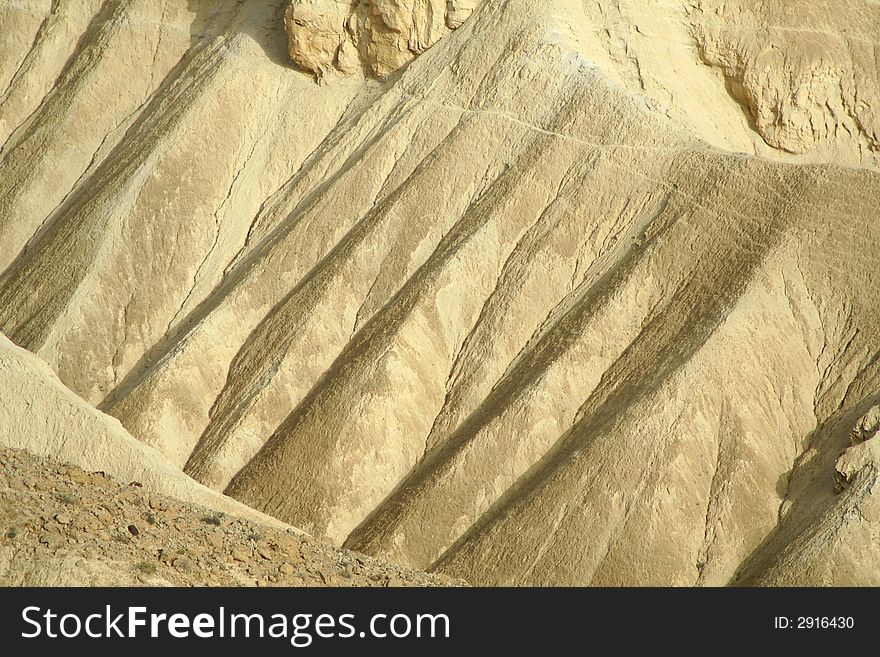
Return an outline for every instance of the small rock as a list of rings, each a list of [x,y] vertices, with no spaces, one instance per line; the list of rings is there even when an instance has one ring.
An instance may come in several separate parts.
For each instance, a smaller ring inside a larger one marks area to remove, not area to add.
[[[83,549],[82,554],[86,559],[93,559],[97,558],[100,554],[100,550],[96,547],[91,544]]]
[[[279,568],[279,572],[285,575],[289,575],[295,572],[295,568],[292,564],[284,563]]]
[[[209,544],[212,548],[218,549],[222,549],[224,542],[224,535],[222,531],[215,531],[208,535],[207,540]]]
[[[46,545],[51,550],[56,550],[64,546],[66,542],[63,538],[55,534],[46,533],[41,536],[39,540],[40,543]]]
[[[113,518],[113,514],[106,508],[102,506],[103,507],[99,507],[92,512],[95,517],[100,521],[104,523],[112,522]]]
[[[81,513],[74,519],[73,526],[80,531],[84,531],[90,528],[94,525],[89,515],[85,513]]]
[[[193,566],[193,562],[189,558],[185,557],[178,557],[173,560],[172,565],[176,568],[186,571],[192,570]]]
[[[73,519],[69,514],[65,513],[59,513],[54,516],[55,521],[62,525],[67,525],[71,523]]]
[[[107,476],[102,472],[96,472],[88,475],[89,483],[100,488],[109,489],[114,487],[114,483],[105,477]]]
[[[78,469],[74,469],[69,472],[68,475],[69,480],[74,483],[79,483],[81,484],[90,483],[89,476],[87,473]]]

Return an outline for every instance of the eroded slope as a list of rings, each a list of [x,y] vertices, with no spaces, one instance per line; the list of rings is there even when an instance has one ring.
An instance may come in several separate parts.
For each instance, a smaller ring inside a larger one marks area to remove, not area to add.
[[[126,485],[98,472],[89,472],[53,459],[39,458],[27,452],[0,447],[0,583],[9,586],[438,586],[459,584],[450,578],[407,571],[365,556],[338,550],[292,529],[287,531],[145,491],[139,481]]]
[[[69,386],[200,482],[319,536],[414,567],[441,569],[479,583],[574,584],[722,584],[731,581],[782,583],[807,557],[819,560],[799,581],[857,582],[876,562],[872,551],[851,548],[873,525],[850,510],[872,498],[868,483],[835,493],[835,465],[857,420],[878,398],[875,255],[880,207],[874,114],[877,6],[863,1],[791,15],[789,2],[764,3],[761,14],[738,2],[483,2],[462,22],[382,71],[370,69],[368,49],[358,51],[358,67],[338,66],[346,37],[317,43],[328,62],[321,84],[287,64],[286,3],[148,3],[109,1],[87,17],[0,5],[36,35],[9,50],[11,85],[0,114],[11,135],[0,153],[0,266],[0,326],[15,342],[45,358]],[[82,24],[85,38],[65,41],[70,58],[60,65],[39,55],[42,33],[74,35]],[[828,569],[813,536],[833,538],[857,569]],[[27,111],[11,99],[41,89]],[[794,35],[825,35],[806,50]],[[143,73],[119,64],[134,56]]]

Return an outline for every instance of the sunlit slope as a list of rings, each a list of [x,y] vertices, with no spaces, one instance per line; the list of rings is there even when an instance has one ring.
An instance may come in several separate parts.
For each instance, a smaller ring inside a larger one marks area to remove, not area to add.
[[[106,2],[85,17],[62,2],[49,14],[0,3],[34,37],[4,44],[0,121],[9,134],[0,161],[0,330],[50,363],[63,382],[196,479],[293,525],[355,549],[490,584],[721,584],[735,582],[861,583],[877,562],[872,551],[846,547],[870,534],[874,516],[851,510],[871,501],[872,459],[852,454],[840,465],[855,483],[835,494],[835,465],[856,422],[878,398],[875,250],[880,193],[873,143],[871,63],[861,50],[873,27],[861,18],[850,33],[820,10],[792,21],[792,29],[827,34],[839,47],[827,62],[809,51],[785,60],[760,88],[756,13],[735,3],[673,2],[657,4],[511,0],[484,3],[456,30],[385,79],[330,72],[319,83],[288,65],[282,2]],[[800,99],[785,94],[820,61],[827,71],[850,65],[853,81],[836,100],[822,84]],[[797,48],[783,28],[764,35],[773,48]],[[822,562],[818,536],[836,546],[837,570]],[[70,55],[64,63],[44,54],[49,37]],[[779,2],[767,15],[784,28],[787,14]],[[877,13],[868,3],[849,3],[840,11]],[[809,114],[824,97],[829,115]],[[768,118],[776,98],[781,120]]]

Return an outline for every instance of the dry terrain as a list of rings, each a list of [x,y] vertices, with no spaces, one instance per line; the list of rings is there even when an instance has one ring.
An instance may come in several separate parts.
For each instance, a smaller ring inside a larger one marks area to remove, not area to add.
[[[0,580],[4,585],[71,586],[107,585],[130,586],[447,586],[460,584],[447,577],[408,571],[357,553],[339,550],[292,529],[286,531],[144,491],[142,482],[120,483],[100,472],[90,472],[51,459],[39,458],[24,451],[0,448]]]
[[[396,564],[488,585],[880,585],[880,501],[876,417],[880,394],[880,273],[880,5],[874,0],[264,0],[0,0],[0,333],[0,443],[143,484],[145,490],[280,528],[295,527],[318,539]],[[162,562],[157,578],[191,577]],[[38,577],[11,569],[7,582]]]

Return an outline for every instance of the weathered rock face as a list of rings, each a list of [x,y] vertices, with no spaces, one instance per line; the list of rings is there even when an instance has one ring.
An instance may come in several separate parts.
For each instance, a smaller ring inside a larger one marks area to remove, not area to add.
[[[449,28],[454,30],[461,26],[471,15],[481,0],[447,0],[446,23]]]
[[[289,55],[294,62],[320,79],[332,68],[349,75],[361,68],[374,76],[385,77],[428,49],[447,33],[463,24],[477,6],[477,0],[292,0],[285,15],[285,27],[289,40]]]
[[[841,137],[858,147],[876,155],[880,150],[880,63],[877,56],[877,23],[880,13],[862,2],[831,0],[812,2],[808,7],[782,2],[760,3],[756,6],[719,0],[704,0],[698,4],[703,15],[694,29],[704,62],[722,70],[731,92],[747,109],[757,130],[769,145],[792,153],[803,153]]]
[[[880,422],[880,407],[874,406],[858,420],[851,432],[853,444],[845,448],[834,463],[836,493],[829,503],[807,512],[796,513],[778,534],[769,536],[764,546],[743,565],[735,581],[748,585],[794,586],[817,585],[880,586],[880,543],[876,540],[880,529],[880,438],[876,435]],[[840,425],[848,422],[852,412],[840,417]],[[826,482],[812,483],[813,495],[818,487]]]
[[[296,0],[290,4],[285,15],[285,27],[289,40],[289,53],[293,62],[305,70],[313,72],[317,77],[322,77],[335,65],[342,69],[349,67],[346,50],[342,50],[343,44],[348,48],[351,44],[346,25],[348,19],[351,14],[351,3],[347,0]]]
[[[880,401],[879,167],[870,145],[876,76],[866,48],[878,42],[880,4],[864,0],[836,4],[692,0],[508,0],[481,3],[456,33],[447,34],[471,3],[324,3],[116,0],[0,3],[0,25],[19,25],[17,38],[0,42],[0,331],[47,363],[79,398],[122,422],[127,434],[159,451],[173,470],[325,539],[411,566],[431,567],[484,584],[574,584],[875,583],[879,569],[874,418],[867,412]],[[320,86],[290,65],[285,15],[304,66],[333,80]],[[69,417],[62,404],[43,402],[48,416]],[[829,71],[844,72],[837,101]]]

